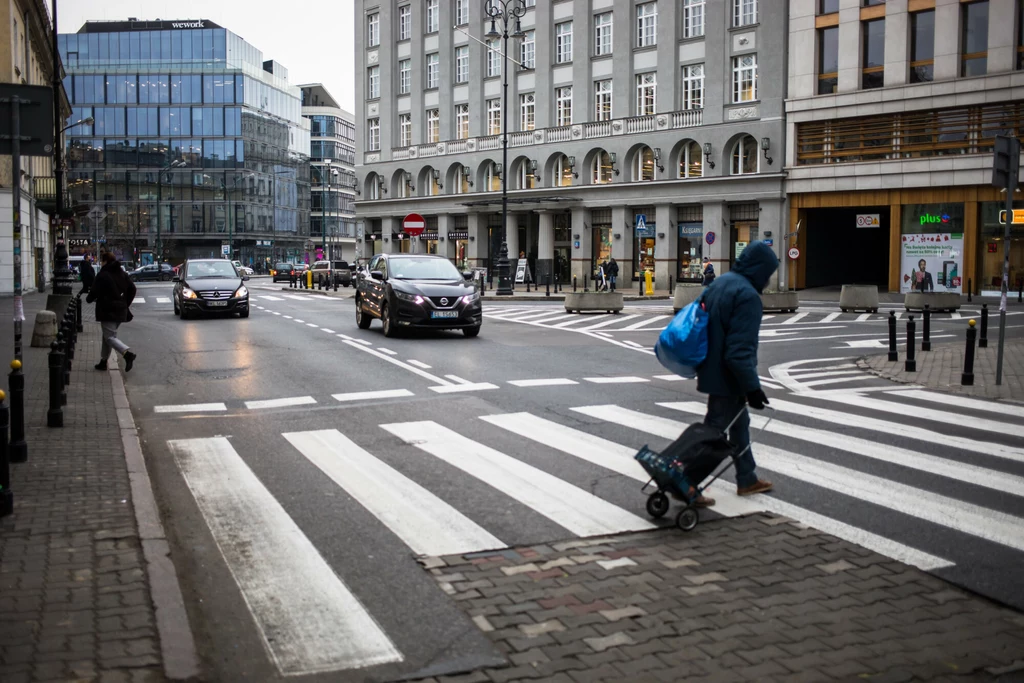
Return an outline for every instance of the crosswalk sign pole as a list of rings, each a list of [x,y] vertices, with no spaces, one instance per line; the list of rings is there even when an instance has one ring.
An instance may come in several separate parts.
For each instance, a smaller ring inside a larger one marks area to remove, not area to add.
[[[1018,185],[1020,153],[1020,141],[1016,138],[1005,136],[997,136],[994,143],[993,174],[993,185],[1000,187],[1006,193],[1004,221],[1004,263],[1000,302],[1000,313],[995,385],[1000,386],[1002,382],[1007,303],[1009,283],[1009,267],[1011,226],[1014,221],[1013,202],[1013,195]]]

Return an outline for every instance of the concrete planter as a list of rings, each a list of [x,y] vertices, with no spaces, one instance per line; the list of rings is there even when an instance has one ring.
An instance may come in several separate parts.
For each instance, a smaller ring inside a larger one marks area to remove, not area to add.
[[[683,308],[697,299],[703,293],[704,287],[699,284],[681,283],[676,285],[673,297],[673,304],[674,312],[677,313]]]
[[[37,312],[35,319],[31,342],[31,347],[38,348],[49,348],[52,342],[56,340],[58,328],[57,323],[57,317],[54,312],[45,310]]]
[[[905,295],[905,309],[909,311],[916,310],[923,310],[925,305],[929,305],[931,311],[947,311],[952,312],[960,308],[961,304],[961,295],[954,292],[910,292]]]
[[[577,313],[597,311],[611,313],[618,313],[623,309],[624,301],[622,292],[565,292],[564,306],[567,313]]]
[[[761,296],[763,311],[786,312],[795,312],[799,306],[798,296],[796,291],[788,291],[786,292],[764,292]]]
[[[873,313],[877,313],[879,305],[879,298],[877,286],[873,285],[843,285],[840,298],[840,308],[842,312],[861,310]]]

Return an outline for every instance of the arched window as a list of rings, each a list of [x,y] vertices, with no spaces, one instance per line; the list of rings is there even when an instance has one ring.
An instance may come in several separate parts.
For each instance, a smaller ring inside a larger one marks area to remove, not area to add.
[[[601,150],[594,158],[592,165],[592,184],[606,184],[612,182],[613,168],[613,162],[611,156],[608,152]]]
[[[533,189],[539,186],[540,179],[536,176],[536,162],[531,160],[523,160],[518,167],[518,189]]]
[[[429,167],[425,170],[426,187],[428,196],[435,196],[440,195],[443,184],[440,177],[440,172],[436,169]]]
[[[372,172],[368,177],[367,184],[367,188],[368,200],[379,200],[381,197],[381,180],[380,176]]]
[[[735,175],[750,174],[754,174],[758,172],[759,159],[758,154],[758,144],[754,137],[747,135],[736,142],[733,148],[731,159],[731,174]]]
[[[655,160],[653,150],[649,147],[644,146],[636,153],[633,166],[633,181],[649,181],[655,179]]]
[[[492,162],[488,164],[487,169],[484,191],[501,191],[501,175],[502,171],[499,163]]]
[[[694,141],[687,142],[680,152],[678,174],[678,178],[698,178],[703,176],[703,155],[700,145]]]
[[[575,157],[571,157],[564,155],[560,155],[557,159],[555,169],[554,186],[559,187],[567,187],[572,185],[575,163]]]
[[[455,171],[455,173],[452,191],[456,194],[465,194],[470,192],[470,176],[471,170],[469,166],[460,166]]]
[[[398,192],[398,198],[407,198],[413,196],[414,188],[412,174],[408,172],[400,172]]]

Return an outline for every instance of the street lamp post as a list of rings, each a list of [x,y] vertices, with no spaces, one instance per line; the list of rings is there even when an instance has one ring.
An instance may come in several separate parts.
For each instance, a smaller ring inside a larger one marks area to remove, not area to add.
[[[511,296],[513,292],[509,269],[507,237],[507,217],[508,207],[507,186],[509,177],[507,124],[508,104],[508,46],[510,35],[509,26],[512,22],[514,29],[510,36],[518,38],[525,36],[519,21],[526,13],[526,6],[524,0],[485,0],[485,16],[490,17],[491,25],[486,38],[503,38],[502,63],[503,93],[502,100],[502,124],[501,128],[502,146],[502,210],[501,243],[497,265],[499,282],[496,294],[500,296]],[[501,22],[501,32],[497,27],[497,22]]]

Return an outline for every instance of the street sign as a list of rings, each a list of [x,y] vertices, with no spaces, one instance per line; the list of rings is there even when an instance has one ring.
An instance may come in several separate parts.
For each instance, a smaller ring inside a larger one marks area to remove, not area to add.
[[[1024,224],[1024,209],[1014,209],[1013,212],[1011,224],[1016,225]],[[999,224],[1006,225],[1006,217],[1007,213],[1004,209],[999,212]]]
[[[225,243],[221,245],[222,247],[221,251],[223,256],[229,256],[231,252],[230,249],[230,245]]]
[[[774,244],[774,240],[770,238],[763,240],[764,244],[768,246],[773,246]]]
[[[880,214],[856,214],[856,228],[880,228]]]
[[[790,259],[795,260],[800,257],[800,253],[799,248],[793,247],[788,250],[788,255]]]
[[[49,86],[30,86],[5,83],[0,85],[0,143],[0,155],[12,155],[12,102],[17,98],[20,107],[19,124],[20,154],[24,156],[51,156],[53,152],[54,135],[53,116],[53,89]]]
[[[709,231],[705,236],[705,240],[708,245],[712,245],[715,242],[716,236],[715,232]]]
[[[646,215],[642,214],[636,214],[636,223],[635,227],[637,232],[644,232],[646,229]]]
[[[425,229],[425,219],[420,214],[412,213],[403,218],[402,228],[403,232],[412,237],[418,237]]]

